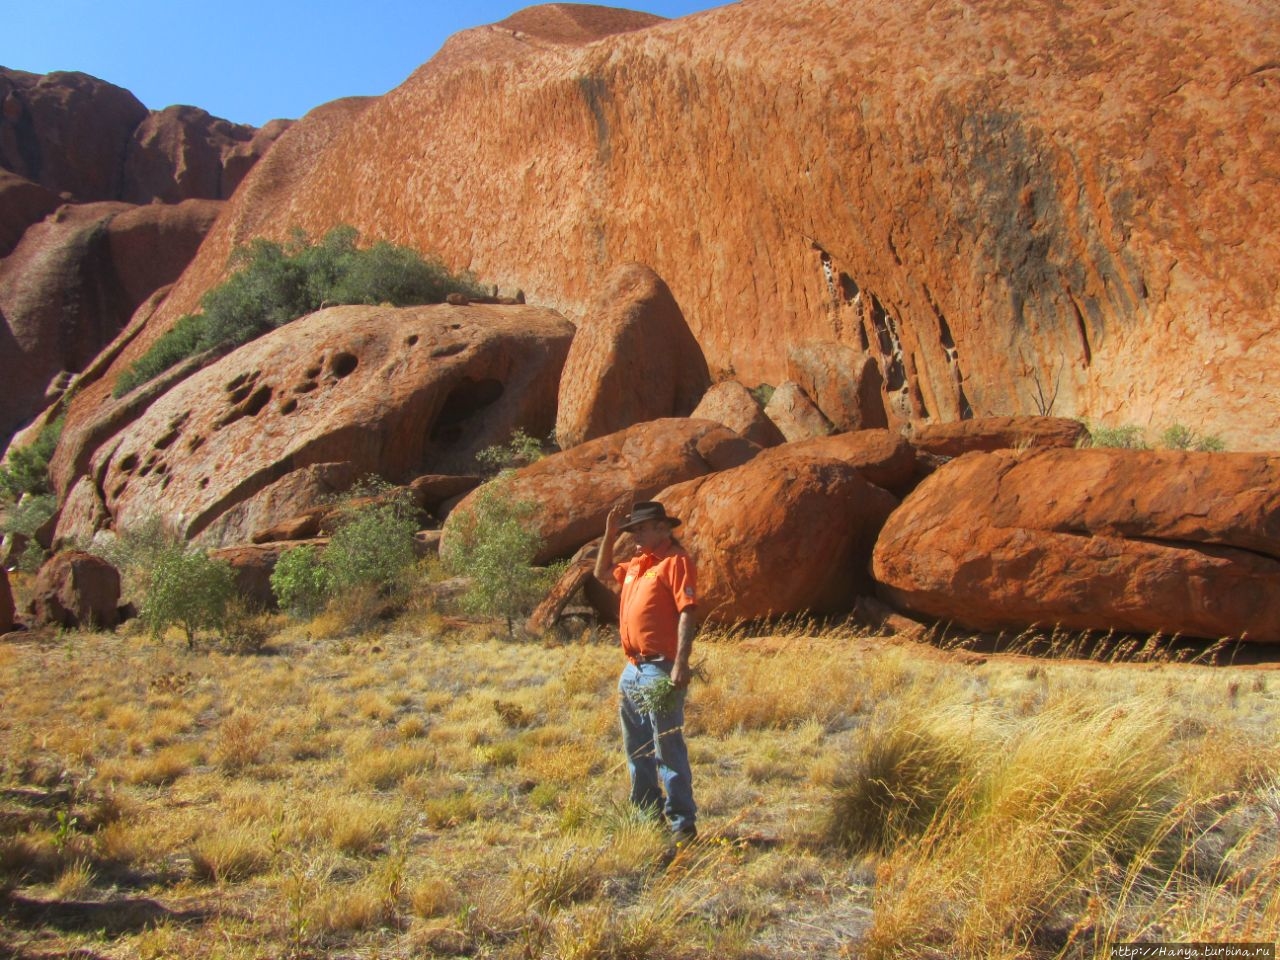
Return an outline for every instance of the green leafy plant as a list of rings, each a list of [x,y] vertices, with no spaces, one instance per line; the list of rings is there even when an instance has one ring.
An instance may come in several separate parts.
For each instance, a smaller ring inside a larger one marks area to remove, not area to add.
[[[184,632],[189,647],[194,647],[197,632],[202,629],[218,629],[226,626],[229,603],[235,594],[234,574],[229,564],[212,559],[205,551],[174,544],[160,551],[152,566],[142,609],[142,616],[154,637],[161,637],[170,626],[180,626]]]
[[[328,599],[331,587],[329,573],[322,560],[320,551],[312,546],[299,546],[286,551],[280,556],[270,578],[271,587],[282,609],[294,616],[302,617],[314,615],[323,608]]]
[[[677,689],[669,676],[661,676],[651,683],[632,694],[632,698],[643,711],[655,713],[668,713],[676,706]]]
[[[358,232],[345,224],[331,230],[317,243],[310,242],[305,233],[297,230],[285,245],[259,237],[233,252],[230,261],[232,276],[203,295],[200,313],[185,315],[118,379],[112,392],[117,398],[189,357],[217,347],[239,345],[323,307],[340,304],[399,305],[441,302],[452,292],[481,295],[481,288],[469,275],[453,275],[437,260],[425,260],[413,249],[379,241],[366,249],[357,248]]]
[[[373,586],[381,593],[394,593],[405,586],[415,563],[413,537],[418,528],[415,508],[407,492],[375,479],[368,479],[355,487],[346,497],[333,535],[324,551],[308,546],[293,548],[280,557],[271,578],[272,589],[281,607],[295,616],[309,616],[319,612],[329,601],[350,591]]]
[[[61,435],[64,421],[60,418],[43,427],[33,442],[27,446],[14,448],[9,452],[8,462],[0,467],[0,492],[10,500],[17,501],[24,494],[43,495],[51,492],[48,474],[48,465]]]
[[[1162,432],[1160,439],[1161,445],[1167,448],[1177,450],[1192,450],[1206,452],[1221,452],[1225,450],[1225,445],[1218,435],[1202,435],[1181,424],[1174,424]]]
[[[476,456],[476,460],[486,472],[497,473],[503,470],[522,467],[541,459],[544,455],[543,442],[527,434],[522,428],[516,428],[507,444],[489,446],[480,451]]]
[[[1135,425],[1126,425],[1121,427],[1111,428],[1097,426],[1089,427],[1090,445],[1096,447],[1128,449],[1149,449],[1145,436],[1145,432],[1139,427]]]
[[[451,573],[471,578],[471,585],[461,599],[463,608],[469,612],[505,618],[509,637],[514,635],[516,618],[527,614],[561,572],[556,567],[544,568],[534,566],[533,561],[543,541],[532,522],[538,508],[534,502],[516,499],[511,489],[512,472],[508,470],[481,486],[468,510],[458,516],[446,564]]]
[[[773,395],[776,389],[773,385],[763,382],[749,390],[750,393],[760,406],[762,408],[767,406]]]

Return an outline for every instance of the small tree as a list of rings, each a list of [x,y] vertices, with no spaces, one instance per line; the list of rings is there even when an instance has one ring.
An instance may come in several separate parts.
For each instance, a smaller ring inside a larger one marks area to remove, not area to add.
[[[505,471],[481,487],[468,511],[458,517],[455,538],[448,555],[448,566],[453,573],[470,577],[471,585],[462,598],[463,608],[470,612],[504,617],[509,636],[513,636],[516,617],[528,614],[559,572],[553,568],[540,568],[533,565],[533,559],[542,545],[542,539],[531,524],[538,506],[530,501],[515,500],[511,491],[511,471]]]
[[[229,564],[211,559],[205,551],[175,544],[159,551],[154,560],[142,608],[142,615],[153,636],[159,639],[170,626],[178,625],[183,629],[189,647],[194,647],[196,632],[202,629],[221,629],[226,623],[229,605],[235,593],[234,574]]]
[[[271,587],[280,607],[294,616],[304,617],[316,614],[323,608],[331,592],[331,579],[318,550],[311,546],[302,546],[285,551],[279,558],[270,578]]]

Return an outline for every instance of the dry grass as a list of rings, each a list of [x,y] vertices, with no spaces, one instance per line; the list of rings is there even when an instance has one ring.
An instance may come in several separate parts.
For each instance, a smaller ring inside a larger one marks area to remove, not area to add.
[[[0,647],[0,891],[24,901],[106,905],[95,927],[7,916],[0,948],[48,957],[78,950],[111,957],[320,957],[738,958],[1096,956],[1120,940],[1275,940],[1280,926],[1279,684],[1269,671],[1149,662],[1134,666],[1007,658],[954,658],[937,650],[800,625],[766,638],[732,630],[703,638],[687,717],[704,841],[673,855],[660,828],[629,811],[616,728],[616,649],[588,641],[553,648],[492,639],[479,627],[442,637],[439,620],[415,614],[387,627],[333,610],[312,623],[287,625],[258,657],[159,645],[137,634],[66,636]],[[1057,655],[1082,652],[1075,639],[1060,637]],[[137,902],[160,906],[140,917]]]

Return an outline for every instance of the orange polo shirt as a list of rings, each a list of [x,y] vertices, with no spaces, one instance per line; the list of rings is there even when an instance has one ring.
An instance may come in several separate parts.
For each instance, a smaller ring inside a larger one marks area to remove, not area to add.
[[[674,545],[655,551],[643,550],[627,563],[618,565],[614,571],[615,579],[622,584],[619,621],[623,649],[630,660],[660,656],[670,660],[675,660],[678,644],[677,630],[679,615],[683,610],[696,605],[696,572],[692,558],[681,547]]]

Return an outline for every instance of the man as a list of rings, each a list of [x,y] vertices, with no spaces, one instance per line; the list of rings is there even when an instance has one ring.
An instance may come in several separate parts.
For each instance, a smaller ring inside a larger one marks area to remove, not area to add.
[[[696,839],[696,814],[687,749],[683,735],[684,699],[691,675],[689,661],[696,629],[696,570],[692,559],[671,534],[682,521],[667,515],[661,503],[650,501],[635,504],[629,515],[620,505],[609,512],[595,568],[595,577],[605,583],[610,575],[622,585],[619,618],[622,646],[628,661],[619,681],[621,726],[631,783],[631,802],[643,809],[662,812],[678,846]],[[614,541],[623,530],[630,531],[640,551],[630,562],[613,566]]]

